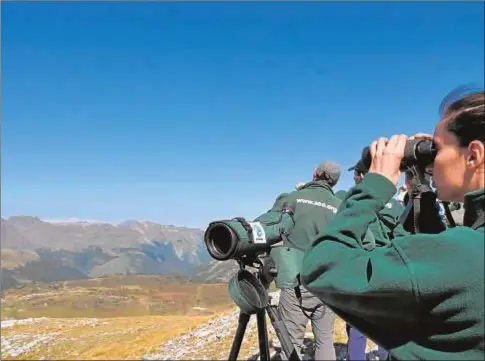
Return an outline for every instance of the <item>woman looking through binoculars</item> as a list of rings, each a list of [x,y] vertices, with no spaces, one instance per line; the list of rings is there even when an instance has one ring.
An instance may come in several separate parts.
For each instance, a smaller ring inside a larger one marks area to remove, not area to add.
[[[450,104],[445,104],[433,137],[421,134],[414,137],[433,139],[437,152],[431,165],[438,198],[445,201],[465,202],[464,227],[455,227],[436,234],[419,234],[407,235],[394,239],[390,245],[369,252],[363,249],[361,239],[374,217],[394,195],[401,172],[400,167],[408,137],[404,135],[394,135],[390,139],[380,138],[372,143],[370,149],[372,160],[369,172],[360,183],[350,190],[333,220],[314,241],[305,255],[301,279],[305,287],[333,309],[337,315],[390,352],[388,359],[484,359],[484,178],[485,140],[484,92],[480,91],[464,95]]]

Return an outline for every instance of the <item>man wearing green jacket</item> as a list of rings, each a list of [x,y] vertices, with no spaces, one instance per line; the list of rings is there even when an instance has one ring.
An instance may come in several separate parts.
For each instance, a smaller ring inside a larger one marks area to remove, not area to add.
[[[373,235],[371,244],[363,242],[363,248],[367,250],[371,250],[378,246],[387,246],[396,235],[402,233],[399,223],[399,218],[405,208],[397,201],[393,197],[380,212],[375,215],[374,221],[370,224],[368,229]],[[366,350],[367,338],[360,331],[348,324],[346,326],[348,338],[347,347],[349,360],[366,360]],[[361,159],[353,166],[347,170],[354,172],[354,182],[356,185],[361,183],[364,177],[369,170]],[[380,360],[386,359],[388,355],[386,350],[379,346],[378,349],[378,356]],[[340,191],[335,194],[343,201],[348,193],[344,191]]]
[[[408,233],[400,227],[399,220],[404,208],[396,199],[392,198],[390,200],[381,211],[377,213],[375,219],[369,226],[369,231],[372,232],[374,244],[364,244],[364,247],[368,249],[372,249],[376,246],[387,246],[394,238]],[[354,172],[354,184],[360,184],[369,170],[361,159],[353,166],[347,170]],[[343,201],[348,193],[344,191],[340,191],[335,194],[336,196]]]
[[[434,136],[418,135],[434,141],[437,150],[433,165],[433,175],[438,198],[446,201],[465,202],[464,226],[451,228],[436,234],[413,234],[395,238],[388,246],[378,247],[370,252],[363,249],[361,239],[374,219],[374,213],[380,212],[395,193],[400,174],[400,167],[408,137],[401,135],[375,140],[370,147],[372,159],[370,170],[361,183],[351,189],[332,222],[317,236],[304,258],[301,279],[303,285],[333,309],[338,315],[389,351],[389,359],[406,360],[414,359],[429,360],[481,360],[485,359],[484,324],[484,274],[485,154],[484,93],[481,91],[467,95],[448,106],[436,128]]]
[[[276,201],[272,209],[280,209],[283,203],[295,204],[294,218],[295,225],[291,232],[280,247],[272,248],[271,255],[276,264],[278,273],[275,282],[277,287],[281,289],[280,298],[278,308],[295,348],[301,355],[306,325],[310,320],[315,338],[315,360],[335,360],[336,356],[333,344],[333,337],[335,314],[319,299],[299,285],[298,275],[301,271],[302,262],[305,251],[310,247],[311,241],[321,233],[323,228],[333,219],[341,202],[334,194],[332,189],[338,182],[340,175],[340,167],[333,162],[327,161],[319,165],[314,172],[312,181],[305,184],[299,184],[294,192],[281,194]]]
[[[400,204],[398,200],[391,198],[385,205],[381,211],[377,213],[375,221],[370,224],[369,229],[375,238],[376,246],[384,246],[389,245],[392,240],[401,235],[408,234],[400,226],[399,219],[405,208]],[[359,160],[355,166],[350,168],[349,171],[354,170],[354,178],[355,184],[361,183],[365,175],[368,173],[369,169],[364,164],[362,160]]]

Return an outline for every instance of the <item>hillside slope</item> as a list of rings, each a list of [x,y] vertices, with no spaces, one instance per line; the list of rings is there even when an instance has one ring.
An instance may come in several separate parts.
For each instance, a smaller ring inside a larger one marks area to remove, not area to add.
[[[229,308],[223,307],[215,314],[119,317],[113,318],[52,318],[42,317],[19,320],[3,320],[1,324],[2,330],[1,346],[3,359],[44,359],[113,360],[117,359],[134,360],[199,360],[204,359],[227,360],[237,325],[239,310],[233,306]],[[239,360],[258,360],[258,350],[256,319],[253,315],[248,326],[239,355]],[[337,319],[334,338],[338,361],[346,359],[346,338],[344,321]],[[275,357],[279,349],[279,342],[269,321],[267,319],[271,354]],[[313,336],[308,325],[305,343],[305,354],[310,358],[313,354]],[[368,342],[368,359],[378,359],[372,354],[373,345]],[[279,296],[278,292],[271,293],[273,304],[277,302]],[[200,312],[204,308],[197,308]]]
[[[31,282],[46,282],[88,278],[115,275],[150,274],[155,275],[166,274],[193,275],[199,267],[204,266],[211,260],[203,242],[203,230],[131,220],[115,225],[107,223],[74,220],[68,221],[47,221],[31,216],[15,216],[7,219],[1,219],[2,227],[2,244],[1,261],[2,269],[8,270],[5,274],[6,282],[1,284],[4,289]]]
[[[228,359],[233,340],[238,324],[239,309],[235,308],[233,310],[209,319],[205,324],[190,330],[172,339],[162,342],[157,353],[143,354],[143,360],[199,360],[203,359],[222,360]],[[259,349],[256,316],[252,316],[248,324],[239,354],[238,360],[259,360]],[[347,337],[345,329],[345,324],[341,319],[337,319],[335,324],[334,343],[337,360],[347,360]],[[281,349],[280,343],[268,317],[266,317],[270,353],[272,360],[279,360]],[[309,322],[306,329],[303,353],[305,359],[314,359],[314,338],[311,329],[311,323]],[[369,341],[367,345],[367,360],[378,360],[375,350],[375,344]],[[270,293],[272,305],[276,305],[279,300],[279,291]]]
[[[239,266],[235,260],[231,260],[221,261],[213,260],[206,264],[199,266],[194,273],[194,280],[206,282],[228,282],[235,273],[239,270]]]

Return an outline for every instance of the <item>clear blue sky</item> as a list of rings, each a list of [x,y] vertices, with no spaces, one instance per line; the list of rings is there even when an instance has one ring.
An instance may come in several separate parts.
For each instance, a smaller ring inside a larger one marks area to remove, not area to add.
[[[484,84],[484,2],[466,3],[437,2],[383,3],[316,2],[298,3],[155,3],[126,2],[118,3],[2,3],[2,217],[21,214],[60,219],[72,217],[116,222],[128,219],[151,220],[167,224],[203,227],[211,220],[237,216],[252,218],[269,209],[278,193],[292,189],[297,181],[308,181],[315,165],[326,158],[342,164],[343,174],[337,189],[348,188],[353,182],[347,168],[357,161],[362,148],[378,136],[398,133],[432,132],[438,116],[438,104],[450,89],[464,83]]]

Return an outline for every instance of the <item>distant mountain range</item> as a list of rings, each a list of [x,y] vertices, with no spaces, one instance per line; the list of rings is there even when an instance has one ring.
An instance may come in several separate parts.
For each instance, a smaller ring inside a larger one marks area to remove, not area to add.
[[[153,274],[171,274],[187,276],[204,281],[226,281],[236,268],[235,263],[212,261],[203,242],[203,230],[131,220],[115,225],[101,222],[79,221],[47,221],[31,216],[14,216],[7,219],[1,218],[1,288],[5,289],[32,282],[48,282],[93,278],[116,275]]]

